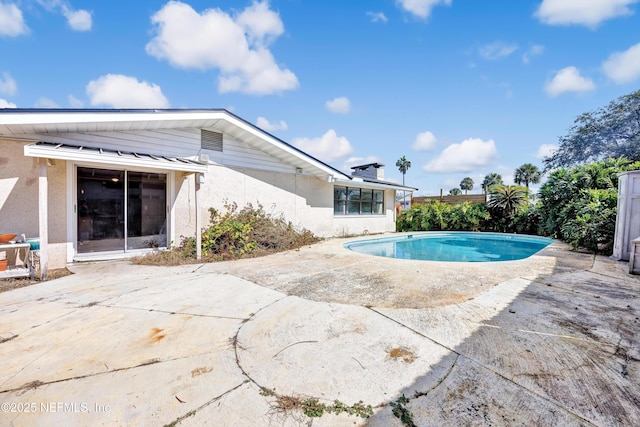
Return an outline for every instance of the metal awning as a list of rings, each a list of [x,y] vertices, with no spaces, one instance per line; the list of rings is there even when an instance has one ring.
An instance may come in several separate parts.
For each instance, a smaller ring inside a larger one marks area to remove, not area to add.
[[[208,164],[187,158],[182,158],[162,156],[132,152],[118,151],[109,149],[42,142],[24,145],[24,155],[28,157],[34,157],[96,163],[109,165],[138,167],[189,172],[198,172],[203,173],[207,172]]]

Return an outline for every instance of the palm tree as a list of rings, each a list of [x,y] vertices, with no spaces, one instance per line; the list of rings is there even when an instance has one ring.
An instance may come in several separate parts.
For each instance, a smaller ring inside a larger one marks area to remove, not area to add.
[[[458,188],[453,188],[449,191],[449,195],[456,196],[462,194],[462,191]]]
[[[405,184],[405,175],[408,170],[411,166],[411,162],[405,158],[407,156],[403,156],[396,162],[396,166],[402,174],[403,180],[402,182],[404,187]],[[403,208],[406,208],[406,191],[403,190]]]
[[[524,184],[528,191],[529,188],[529,184],[536,184],[540,182],[541,178],[541,171],[535,165],[528,163],[521,165],[521,166],[515,170],[514,177],[514,182],[519,185]]]
[[[518,208],[524,206],[527,202],[527,197],[528,191],[523,187],[511,185],[497,185],[490,189],[490,198],[486,205],[491,209],[500,211],[509,217],[514,216]]]
[[[502,185],[503,181],[501,175],[496,173],[490,173],[485,176],[483,181],[482,184],[483,191],[488,192],[490,187],[494,186],[495,185]]]
[[[465,177],[461,182],[460,185],[460,189],[465,190],[465,194],[467,194],[468,190],[472,190],[474,185],[474,181],[469,177]]]

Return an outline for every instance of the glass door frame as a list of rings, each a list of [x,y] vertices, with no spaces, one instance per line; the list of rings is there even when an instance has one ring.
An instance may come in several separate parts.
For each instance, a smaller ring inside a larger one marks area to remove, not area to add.
[[[144,248],[128,249],[128,223],[129,221],[128,214],[129,179],[128,172],[157,174],[165,175],[165,204],[164,208],[165,222],[165,232],[166,238],[165,247],[171,241],[170,234],[172,231],[172,220],[171,218],[173,201],[171,189],[174,181],[174,173],[170,170],[140,167],[127,167],[123,165],[111,164],[83,163],[68,162],[68,167],[72,177],[70,188],[70,211],[69,219],[67,223],[71,232],[67,235],[72,236],[73,258],[86,256],[87,257],[102,255],[124,255],[126,254],[147,252],[155,248]],[[123,173],[123,219],[124,223],[123,238],[123,244],[122,249],[90,252],[78,252],[79,234],[79,224],[80,206],[78,206],[79,197],[78,178],[78,168],[82,168],[108,170],[118,171]]]

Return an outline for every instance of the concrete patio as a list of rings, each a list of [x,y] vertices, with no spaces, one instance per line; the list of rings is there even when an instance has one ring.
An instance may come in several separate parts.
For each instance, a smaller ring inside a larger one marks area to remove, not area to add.
[[[383,259],[342,250],[344,240],[336,239],[296,251],[260,258],[221,263],[163,267],[135,266],[126,261],[72,265],[73,275],[0,294],[0,425],[22,426],[83,425],[277,426],[282,425],[355,426],[402,426],[389,405],[404,394],[415,425],[474,425],[623,426],[640,425],[640,279],[627,274],[627,264],[573,252],[559,242],[527,260],[487,264],[460,264]],[[360,401],[374,408],[371,418],[328,414],[312,419],[295,410],[285,410],[277,396],[353,404]]]

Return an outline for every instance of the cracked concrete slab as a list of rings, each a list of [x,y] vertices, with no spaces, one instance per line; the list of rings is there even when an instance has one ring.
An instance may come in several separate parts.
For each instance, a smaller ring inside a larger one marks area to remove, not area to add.
[[[166,313],[96,306],[79,309],[68,315],[33,329],[0,346],[0,359],[4,368],[0,373],[0,390],[14,390],[34,382],[46,383],[87,376],[177,358],[232,349],[229,340],[243,321],[223,318],[207,318],[182,314],[171,315]]]
[[[569,251],[558,243],[528,260],[487,265],[418,262],[368,257],[342,249],[343,240],[337,239],[307,248],[263,258],[213,264],[166,267],[139,266],[124,262],[72,265],[74,275],[0,294],[0,403],[22,404],[22,412],[0,409],[0,425],[227,425],[402,426],[390,407],[404,394],[416,425],[640,425],[640,355],[639,342],[640,278],[626,274],[626,263]],[[301,402],[309,397],[321,404],[364,402],[374,408],[370,419],[324,413],[321,418],[307,418],[300,409],[282,407],[287,398]],[[24,413],[30,403],[37,403],[37,413]],[[72,405],[87,403],[87,412]]]
[[[640,420],[640,359],[638,353],[637,335],[640,327],[637,317],[640,297],[624,284],[592,277],[588,292],[571,291],[565,276],[561,274],[555,287],[533,282],[521,282],[518,291],[519,295],[494,315],[486,311],[484,317],[477,309],[474,316],[469,316],[470,309],[478,304],[475,300],[454,306],[424,310],[406,310],[380,309],[380,311],[492,371],[581,418],[600,425],[633,425]],[[514,285],[513,281],[496,286],[493,291],[506,286]],[[578,278],[591,273],[577,273]]]
[[[329,401],[338,400],[349,405],[362,401],[377,404],[388,402],[400,393],[414,391],[406,389],[408,383],[423,390],[433,387],[447,371],[455,358],[455,354],[408,329],[366,308],[340,304],[324,304],[293,297],[289,297],[267,307],[242,326],[238,335],[237,351],[239,363],[245,373],[257,384],[281,394],[314,396]]]
[[[287,295],[257,285],[242,279],[228,275],[196,273],[183,273],[177,281],[169,281],[161,277],[156,278],[153,286],[127,293],[108,300],[104,305],[150,310],[206,316],[212,316],[244,319],[249,317],[263,307],[285,297]],[[169,300],[166,295],[172,295]],[[198,294],[198,298],[193,297]]]
[[[232,351],[219,351],[196,356],[165,360],[156,364],[108,371],[73,380],[68,380],[3,394],[3,401],[29,403],[38,402],[34,412],[3,413],[3,425],[29,426],[82,425],[164,425],[204,405],[216,396],[246,381],[238,368]],[[60,407],[59,403],[67,404],[68,408]]]
[[[331,239],[313,246],[260,258],[256,258],[224,263],[215,263],[204,266],[203,271],[230,274],[278,291],[311,300],[387,308],[423,308],[454,304],[478,297],[499,283],[518,277],[542,277],[563,272],[589,269],[593,264],[593,254],[569,253],[565,244],[556,242],[526,260],[485,263],[465,263],[464,268],[460,268],[460,263],[446,262],[430,262],[370,256],[345,249],[342,245],[347,241],[360,239]]]
[[[434,390],[425,395],[416,397],[405,406],[413,414],[413,420],[417,426],[486,425],[508,426],[513,425],[558,426],[584,426],[587,421],[565,410],[544,398],[522,388],[505,378],[501,377],[466,358],[461,356],[448,377]],[[391,409],[387,408],[380,414],[376,414],[370,421],[370,426],[378,426],[401,425],[388,413]]]

